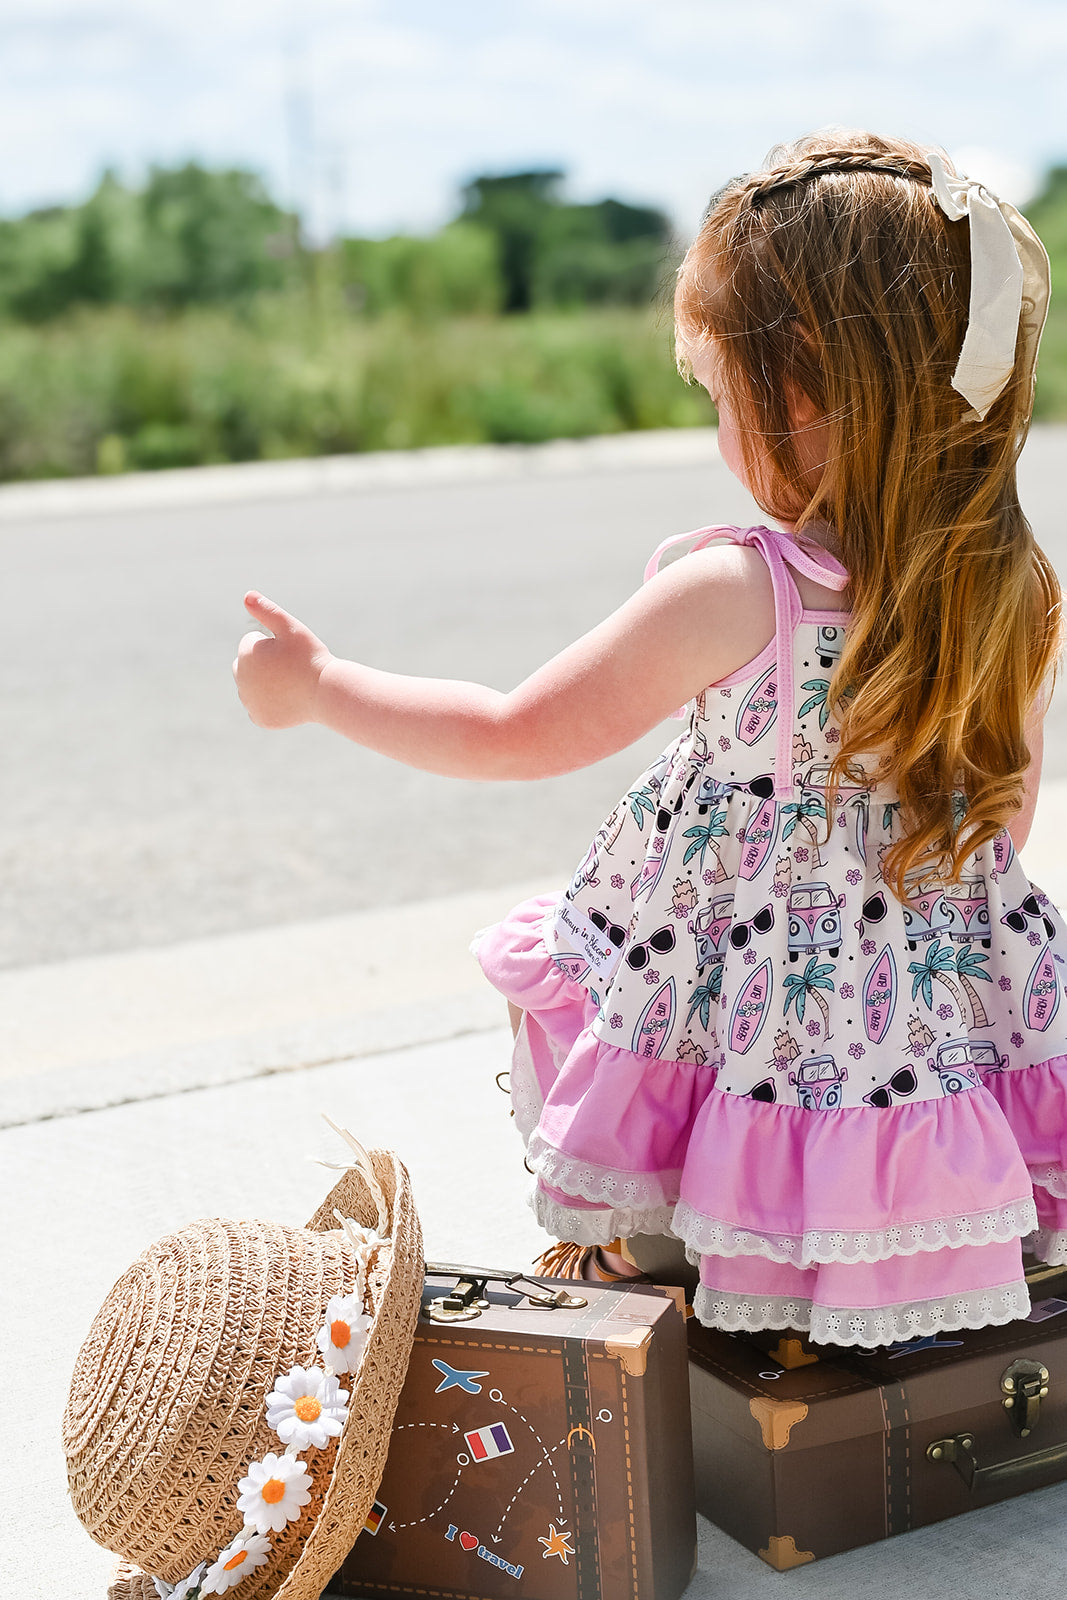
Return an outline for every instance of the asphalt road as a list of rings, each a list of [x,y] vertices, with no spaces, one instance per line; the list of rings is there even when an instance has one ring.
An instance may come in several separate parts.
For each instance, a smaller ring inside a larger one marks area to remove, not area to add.
[[[704,465],[597,469],[571,475],[339,493],[308,498],[6,522],[0,531],[5,646],[0,669],[0,967],[47,962],[386,906],[569,870],[603,814],[674,730],[670,723],[635,747],[591,769],[547,782],[490,786],[437,778],[399,767],[315,728],[270,735],[250,727],[233,693],[228,666],[245,621],[240,595],[256,585],[305,619],[340,653],[411,673],[476,678],[506,689],[614,607],[639,583],[647,554],[664,536],[710,522],[763,520],[717,459]],[[1023,459],[1023,499],[1039,537],[1067,578],[1067,537],[1059,504],[1067,429],[1036,432]],[[1046,772],[1067,777],[1066,700],[1052,710]]]

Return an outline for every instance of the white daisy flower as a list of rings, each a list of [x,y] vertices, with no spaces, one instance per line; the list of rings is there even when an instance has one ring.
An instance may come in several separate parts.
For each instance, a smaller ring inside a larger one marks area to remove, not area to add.
[[[187,1577],[174,1586],[157,1577],[153,1578],[153,1582],[160,1600],[185,1600],[188,1595],[197,1588],[205,1571],[207,1563],[202,1561]]]
[[[329,1438],[339,1435],[347,1418],[349,1391],[339,1388],[337,1377],[314,1368],[308,1370],[296,1365],[287,1375],[276,1379],[274,1389],[266,1398],[268,1423],[286,1445],[300,1451],[309,1446],[324,1448]]]
[[[240,1480],[237,1507],[244,1517],[246,1526],[251,1525],[261,1534],[270,1531],[281,1531],[287,1523],[299,1517],[301,1509],[311,1501],[312,1478],[298,1457],[268,1453],[261,1462],[251,1462],[246,1476]]]
[[[219,1555],[202,1580],[200,1592],[202,1596],[223,1594],[240,1582],[246,1574],[265,1564],[272,1548],[270,1541],[265,1535],[245,1529]]]
[[[334,1296],[328,1303],[325,1324],[317,1336],[317,1343],[327,1369],[336,1374],[355,1372],[361,1363],[372,1320],[363,1308],[362,1296],[357,1293],[344,1296]]]

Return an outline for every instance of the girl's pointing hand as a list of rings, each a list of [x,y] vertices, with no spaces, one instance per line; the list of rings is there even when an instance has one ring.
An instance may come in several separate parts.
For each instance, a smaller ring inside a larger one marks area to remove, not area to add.
[[[252,631],[242,637],[232,666],[238,694],[253,723],[265,728],[280,729],[315,720],[315,705],[321,673],[332,657],[326,645],[298,620],[254,590],[246,594],[244,604],[251,617],[274,636]]]

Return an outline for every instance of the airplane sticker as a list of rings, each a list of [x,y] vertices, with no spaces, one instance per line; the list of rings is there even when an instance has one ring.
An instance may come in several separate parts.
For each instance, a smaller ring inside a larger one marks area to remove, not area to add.
[[[432,1364],[442,1375],[442,1381],[433,1392],[440,1393],[456,1387],[469,1394],[480,1394],[482,1385],[476,1380],[489,1376],[487,1371],[467,1371],[450,1367],[445,1361],[432,1357]]]

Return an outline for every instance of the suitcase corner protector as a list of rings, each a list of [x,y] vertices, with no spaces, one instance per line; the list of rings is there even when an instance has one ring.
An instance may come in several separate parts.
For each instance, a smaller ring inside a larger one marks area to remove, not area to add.
[[[759,1557],[776,1570],[785,1571],[816,1560],[814,1553],[798,1549],[792,1535],[774,1535],[769,1537],[767,1547],[758,1550]]]
[[[645,1326],[629,1328],[605,1339],[605,1353],[620,1361],[625,1372],[631,1377],[643,1377],[646,1373],[649,1349],[653,1338],[653,1328]]]

